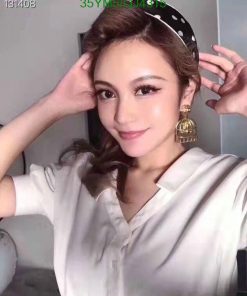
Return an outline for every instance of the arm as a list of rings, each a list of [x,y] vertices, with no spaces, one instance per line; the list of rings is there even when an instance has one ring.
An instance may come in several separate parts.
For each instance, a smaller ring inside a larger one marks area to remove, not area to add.
[[[7,217],[15,214],[16,194],[13,179],[9,176],[5,176],[7,171],[22,151],[40,135],[43,131],[49,127],[56,121],[68,115],[73,114],[91,109],[95,107],[95,102],[94,91],[91,87],[92,85],[89,79],[88,70],[90,65],[89,56],[86,52],[75,64],[51,93],[41,99],[27,110],[2,128],[0,131],[0,145],[1,149],[0,158],[0,217]],[[29,193],[28,199],[30,204],[24,205],[24,213],[26,208],[30,207],[32,212],[33,207],[31,203],[35,204],[32,196],[39,194],[39,198],[43,198],[43,195],[48,195],[48,188],[44,178],[42,166],[32,166],[32,175],[22,176],[16,177],[14,181],[18,183],[18,195],[22,197]],[[31,177],[37,174],[40,176],[41,187],[41,191],[33,191],[35,186],[33,182],[36,182]]]
[[[33,105],[27,110],[2,128],[0,131],[0,145],[1,149],[0,158],[0,179],[1,181],[9,168],[23,150],[30,144],[46,129],[59,119],[59,115],[55,106],[53,106],[52,101],[49,95],[43,98]],[[0,197],[0,205],[1,203],[1,195]]]
[[[6,172],[21,152],[30,144],[46,129],[50,126],[57,120],[60,118],[56,107],[53,105],[49,95],[39,100],[39,101],[0,130],[0,145],[1,149],[0,158],[0,217],[8,217],[14,215],[16,207],[16,198],[14,184],[12,178],[7,175],[5,177]]]

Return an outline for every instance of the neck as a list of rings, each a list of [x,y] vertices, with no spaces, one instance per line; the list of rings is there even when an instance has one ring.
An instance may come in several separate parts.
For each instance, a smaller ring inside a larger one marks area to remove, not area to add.
[[[156,150],[148,154],[141,157],[135,159],[132,166],[130,170],[133,172],[138,172],[143,174],[157,172],[163,171],[165,170],[185,152],[188,150],[181,144],[177,142],[174,146],[169,149],[166,150],[171,152],[168,153],[161,150],[159,151]]]

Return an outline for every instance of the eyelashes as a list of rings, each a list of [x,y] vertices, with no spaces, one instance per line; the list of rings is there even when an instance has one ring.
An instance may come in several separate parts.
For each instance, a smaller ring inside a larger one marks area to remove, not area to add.
[[[159,91],[162,88],[158,88],[149,84],[144,84],[139,86],[134,89],[135,93],[139,90],[145,90],[144,92],[148,91],[148,93],[142,95],[140,96],[144,96],[148,95],[153,94]],[[113,93],[109,90],[105,89],[100,89],[96,91],[95,94],[96,97],[99,97],[100,100],[107,100],[111,98],[107,97],[109,98],[104,98],[102,97],[102,93],[106,92],[105,93],[111,94]],[[149,92],[150,90],[153,92]]]
[[[157,91],[161,89],[159,88],[157,88],[153,86],[148,84],[143,84],[145,85],[141,85],[135,88],[135,92],[140,89],[146,89],[147,90],[148,89],[154,91],[152,92],[157,92]]]

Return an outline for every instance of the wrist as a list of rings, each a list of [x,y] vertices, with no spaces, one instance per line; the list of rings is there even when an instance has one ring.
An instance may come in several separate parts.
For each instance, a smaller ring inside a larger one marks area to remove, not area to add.
[[[52,93],[50,93],[46,95],[39,100],[38,104],[44,108],[51,119],[51,120],[56,121],[60,119],[66,115],[64,114],[63,114],[62,110],[59,105],[54,94]]]

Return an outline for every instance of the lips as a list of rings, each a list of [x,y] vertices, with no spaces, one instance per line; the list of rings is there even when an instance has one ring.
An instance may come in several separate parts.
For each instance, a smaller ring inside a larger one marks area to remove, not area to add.
[[[146,130],[139,130],[135,131],[118,131],[121,133],[137,133],[145,131]]]
[[[132,139],[139,137],[145,133],[147,131],[145,130],[141,131],[137,131],[129,132],[119,132],[119,134],[122,139],[127,139],[125,140]]]

